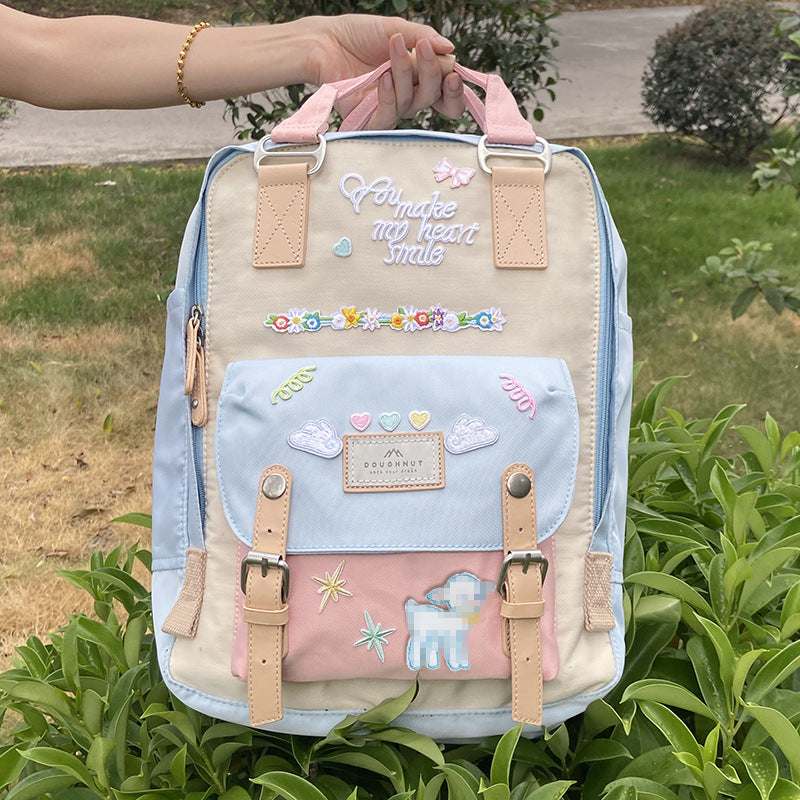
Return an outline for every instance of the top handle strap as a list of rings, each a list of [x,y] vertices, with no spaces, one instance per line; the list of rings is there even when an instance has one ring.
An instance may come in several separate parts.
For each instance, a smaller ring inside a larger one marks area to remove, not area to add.
[[[486,91],[485,105],[469,87],[465,87],[465,95],[468,109],[484,132],[490,144],[533,145],[537,141],[532,126],[522,116],[512,94],[499,75],[481,73],[453,62],[451,69],[447,67],[444,72],[454,71],[467,81],[474,83]],[[271,133],[271,141],[278,143],[316,143],[328,128],[328,119],[335,103],[363,89],[373,86],[392,64],[388,61],[371,72],[358,77],[323,85],[295,114],[278,124]],[[342,123],[341,131],[361,130],[377,107],[377,90],[373,89]]]

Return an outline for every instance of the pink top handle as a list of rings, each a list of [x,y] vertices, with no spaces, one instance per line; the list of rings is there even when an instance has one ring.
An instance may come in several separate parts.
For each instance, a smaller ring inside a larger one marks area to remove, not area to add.
[[[492,144],[533,145],[537,140],[531,124],[522,117],[512,94],[499,75],[483,73],[466,68],[456,63],[452,69],[463,78],[483,88],[487,94],[485,105],[469,86],[464,88],[467,107],[487,137],[487,141]],[[323,85],[298,111],[275,127],[270,136],[272,141],[278,143],[314,143],[328,130],[328,118],[336,102],[373,85],[392,66],[389,60],[371,72],[358,77]],[[361,130],[377,107],[377,90],[373,89],[342,122],[341,131]]]

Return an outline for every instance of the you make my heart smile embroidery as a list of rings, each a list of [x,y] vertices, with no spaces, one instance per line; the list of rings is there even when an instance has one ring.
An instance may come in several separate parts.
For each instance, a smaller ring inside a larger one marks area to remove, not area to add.
[[[339,186],[341,194],[351,202],[354,212],[360,214],[365,201],[371,200],[374,206],[386,207],[387,213],[386,217],[374,219],[372,227],[372,240],[386,243],[389,252],[383,263],[390,265],[436,266],[443,262],[448,248],[473,245],[480,228],[479,222],[466,223],[453,221],[459,209],[458,201],[444,200],[440,191],[434,191],[428,199],[418,201],[403,199],[404,188],[397,188],[391,178],[384,176],[369,181],[359,174],[351,171],[342,177]]]

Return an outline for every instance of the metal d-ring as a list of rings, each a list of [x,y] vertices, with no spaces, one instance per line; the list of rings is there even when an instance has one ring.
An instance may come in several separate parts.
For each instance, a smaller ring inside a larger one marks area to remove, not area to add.
[[[316,148],[310,151],[305,150],[285,149],[290,147],[294,148],[299,145],[292,143],[282,143],[267,147],[271,142],[270,136],[266,136],[258,142],[254,155],[254,168],[257,172],[263,158],[292,158],[296,160],[300,158],[306,158],[313,159],[314,164],[308,167],[308,175],[314,174],[321,168],[326,152],[326,141],[324,136],[319,136]]]
[[[483,135],[478,142],[477,151],[478,162],[482,170],[490,174],[492,170],[487,161],[490,157],[532,159],[542,162],[546,175],[550,171],[552,164],[552,151],[549,142],[541,137],[536,137],[536,144],[541,145],[543,150],[539,151],[508,145],[488,145],[487,136]]]

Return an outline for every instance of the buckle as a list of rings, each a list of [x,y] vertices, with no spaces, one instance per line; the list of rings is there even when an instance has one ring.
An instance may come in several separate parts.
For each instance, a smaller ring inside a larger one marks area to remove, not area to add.
[[[539,565],[541,572],[542,583],[544,583],[548,568],[548,560],[539,549],[524,551],[510,551],[503,560],[496,587],[499,594],[503,595],[503,588],[509,567],[514,564],[521,564],[523,574],[527,574],[529,568],[532,563]]]
[[[254,167],[257,172],[261,162],[265,158],[281,158],[295,160],[309,159],[314,162],[308,166],[308,175],[314,174],[321,168],[326,152],[326,141],[324,136],[319,136],[317,145],[314,150],[299,150],[290,148],[304,147],[303,144],[282,143],[272,144],[270,137],[266,136],[259,141],[254,154]]]
[[[250,566],[260,566],[262,577],[265,577],[270,568],[277,568],[282,572],[283,580],[281,594],[282,601],[285,602],[288,596],[290,581],[290,571],[287,562],[277,554],[271,554],[252,551],[241,562],[240,584],[243,593],[246,593],[246,588],[247,568]]]
[[[505,145],[490,145],[487,140],[487,136],[483,135],[478,143],[477,154],[479,165],[483,171],[492,174],[492,169],[487,163],[489,158],[500,157],[508,157],[538,160],[543,164],[545,175],[549,174],[552,164],[552,153],[550,143],[541,137],[536,136],[536,144],[540,146],[541,150],[533,150],[528,146]]]

